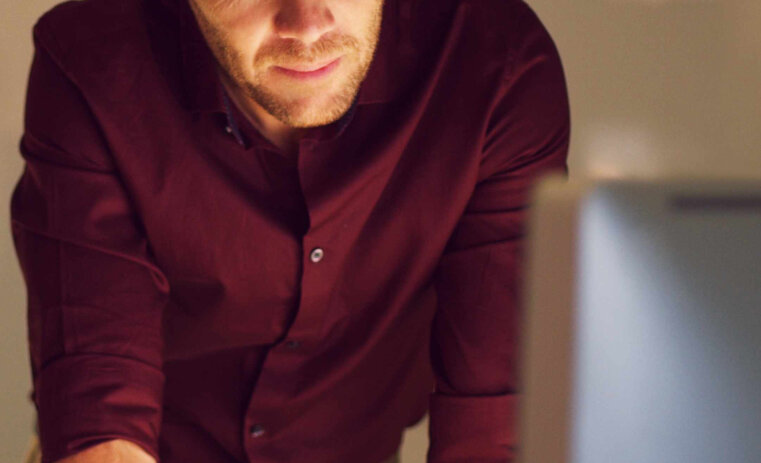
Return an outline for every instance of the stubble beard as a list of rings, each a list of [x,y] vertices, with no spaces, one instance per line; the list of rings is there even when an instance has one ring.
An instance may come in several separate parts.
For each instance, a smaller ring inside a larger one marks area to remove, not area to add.
[[[382,19],[383,1],[377,3],[366,36],[360,41],[353,37],[344,37],[322,40],[308,52],[304,52],[303,48],[294,44],[275,51],[259,50],[262,56],[260,69],[267,69],[270,64],[278,64],[284,62],[308,62],[325,57],[331,57],[337,54],[345,55],[342,61],[348,57],[357,56],[356,60],[347,60],[355,66],[348,74],[340,73],[333,77],[347,81],[336,92],[328,95],[325,104],[305,106],[298,97],[290,98],[267,87],[258,72],[252,79],[245,74],[246,63],[241,53],[233,47],[222,32],[209,22],[202,12],[197,12],[199,23],[219,64],[219,70],[247,96],[284,125],[295,128],[309,128],[329,124],[339,119],[347,112],[368,72],[374,58],[379,38]],[[295,94],[303,94],[304,90],[296,85]],[[286,84],[287,90],[292,87]],[[317,87],[316,92],[322,91]]]

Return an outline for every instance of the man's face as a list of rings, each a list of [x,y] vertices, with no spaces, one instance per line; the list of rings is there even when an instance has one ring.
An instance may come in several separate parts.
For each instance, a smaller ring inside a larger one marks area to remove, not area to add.
[[[190,4],[209,46],[227,77],[239,87],[247,97],[285,125],[296,128],[314,127],[328,124],[340,118],[349,108],[371,64],[379,37],[384,0],[190,0]],[[329,71],[320,76],[293,75],[281,69],[310,70],[340,57]]]

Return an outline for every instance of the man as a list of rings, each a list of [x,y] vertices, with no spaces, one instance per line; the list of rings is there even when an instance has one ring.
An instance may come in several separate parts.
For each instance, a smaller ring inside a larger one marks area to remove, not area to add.
[[[13,239],[28,291],[29,343],[43,462],[374,463],[397,461],[403,431],[430,413],[428,463],[512,462],[518,447],[515,424],[519,396],[517,370],[521,262],[530,186],[542,174],[567,171],[569,109],[562,67],[551,37],[522,0],[87,0],[62,3],[43,15],[34,26],[35,54],[29,78],[24,133],[19,146],[26,165],[11,199]]]

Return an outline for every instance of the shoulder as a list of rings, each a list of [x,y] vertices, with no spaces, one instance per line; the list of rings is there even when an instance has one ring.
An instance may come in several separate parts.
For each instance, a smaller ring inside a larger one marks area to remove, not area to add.
[[[68,0],[55,5],[40,16],[34,26],[34,31],[54,36],[63,52],[69,53],[79,46],[109,42],[142,29],[143,0]]]
[[[53,60],[76,80],[91,77],[104,81],[122,76],[128,66],[144,60],[150,49],[147,30],[145,0],[69,0],[57,4],[42,14],[33,26],[33,36],[36,45],[43,47]]]
[[[469,11],[469,25],[480,37],[482,42],[494,54],[516,65],[515,61],[530,59],[529,55],[548,54],[557,54],[554,42],[544,25],[533,9],[523,0],[459,0],[466,4]]]
[[[534,11],[525,0],[458,0],[466,5],[470,12],[471,20],[482,26],[483,33],[497,39],[501,38],[506,39],[537,29],[543,29],[543,25]]]

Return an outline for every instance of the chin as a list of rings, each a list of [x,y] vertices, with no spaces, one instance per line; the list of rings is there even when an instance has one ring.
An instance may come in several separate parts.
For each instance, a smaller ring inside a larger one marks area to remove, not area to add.
[[[348,108],[342,111],[342,108],[335,107],[315,109],[314,107],[308,107],[299,109],[299,110],[290,112],[282,122],[291,127],[296,128],[312,128],[327,125],[334,122],[343,116]]]
[[[306,97],[279,107],[267,108],[270,113],[286,125],[295,128],[312,128],[327,125],[339,119],[350,109],[355,93],[343,91],[338,95],[332,94],[326,97],[324,93],[318,91],[316,97]]]

